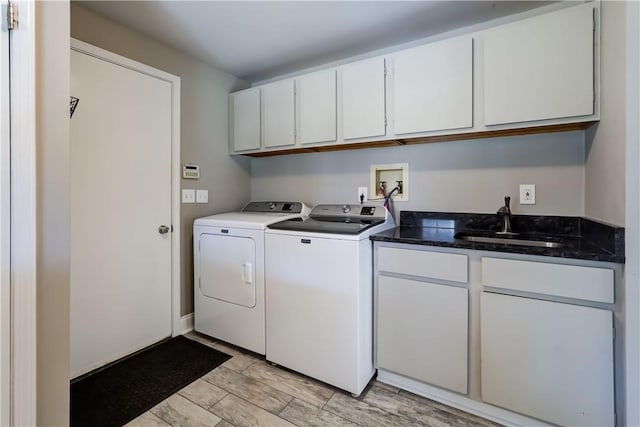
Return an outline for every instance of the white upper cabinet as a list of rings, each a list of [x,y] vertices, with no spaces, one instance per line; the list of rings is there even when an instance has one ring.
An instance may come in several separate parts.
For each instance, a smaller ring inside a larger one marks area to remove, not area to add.
[[[594,114],[594,9],[592,5],[581,5],[499,27],[484,33],[484,124],[492,125],[589,115]]]
[[[383,136],[386,132],[385,85],[385,59],[381,57],[358,62],[344,66],[341,71],[342,81],[342,117],[343,139],[351,139],[368,137]]]
[[[330,142],[336,141],[337,137],[336,112],[336,69],[331,69],[304,75],[297,79],[298,141],[303,144],[313,143]]]
[[[293,145],[295,144],[295,83],[293,79],[290,79],[266,85],[262,87],[262,131],[263,143],[266,148]]]
[[[453,129],[468,128],[473,126],[473,40],[470,36],[442,41],[399,52],[393,55],[393,106],[394,128],[396,134],[403,134]]]
[[[309,149],[308,145],[331,147],[366,142],[390,145],[396,140],[419,143],[440,140],[466,139],[465,134],[483,137],[532,133],[536,127],[557,125],[554,130],[586,128],[599,119],[599,77],[600,51],[598,21],[600,7],[598,1],[568,7],[482,30],[363,60],[270,83],[232,94],[230,98],[230,144],[232,153],[245,154]]]
[[[260,137],[260,88],[251,88],[230,95],[232,131],[231,137],[232,149],[235,152],[260,149],[261,144]]]

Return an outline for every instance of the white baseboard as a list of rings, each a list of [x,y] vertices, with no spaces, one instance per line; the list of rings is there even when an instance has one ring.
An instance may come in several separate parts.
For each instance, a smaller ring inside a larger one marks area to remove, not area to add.
[[[507,426],[520,427],[550,427],[553,425],[531,418],[481,402],[474,400],[462,395],[444,390],[385,370],[378,369],[378,373],[377,380],[383,383],[391,385],[410,392],[439,402],[464,411]]]
[[[194,329],[194,319],[193,312],[189,314],[185,315],[180,318],[179,326],[179,330],[175,331],[174,336],[181,335],[191,331]]]

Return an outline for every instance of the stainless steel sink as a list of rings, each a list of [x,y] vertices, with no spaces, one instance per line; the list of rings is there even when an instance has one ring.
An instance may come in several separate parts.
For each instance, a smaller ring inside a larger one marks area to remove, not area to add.
[[[545,240],[531,240],[522,238],[512,237],[489,236],[460,233],[454,236],[457,239],[474,242],[487,243],[494,243],[512,245],[554,248],[560,248],[564,246],[561,242]]]

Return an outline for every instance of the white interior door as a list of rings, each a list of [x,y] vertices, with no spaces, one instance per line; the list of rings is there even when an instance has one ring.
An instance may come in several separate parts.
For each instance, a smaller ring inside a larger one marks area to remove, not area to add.
[[[0,334],[0,425],[10,425],[9,413],[10,399],[10,335],[11,331],[10,324],[10,236],[10,145],[9,118],[9,58],[8,31],[0,31],[0,179]]]
[[[171,226],[171,151],[172,129],[172,88],[169,82],[129,68],[81,52],[71,51],[71,95],[80,99],[71,121],[71,373],[75,377],[171,335],[172,331],[171,232],[159,234],[159,226]]]

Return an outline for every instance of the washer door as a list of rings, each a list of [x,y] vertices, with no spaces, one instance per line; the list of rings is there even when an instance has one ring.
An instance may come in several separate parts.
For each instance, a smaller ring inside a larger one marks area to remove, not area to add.
[[[209,234],[200,234],[199,262],[200,272],[200,291],[205,296],[231,303],[251,308],[255,307],[256,303],[255,266],[256,248],[255,241],[249,237]]]

